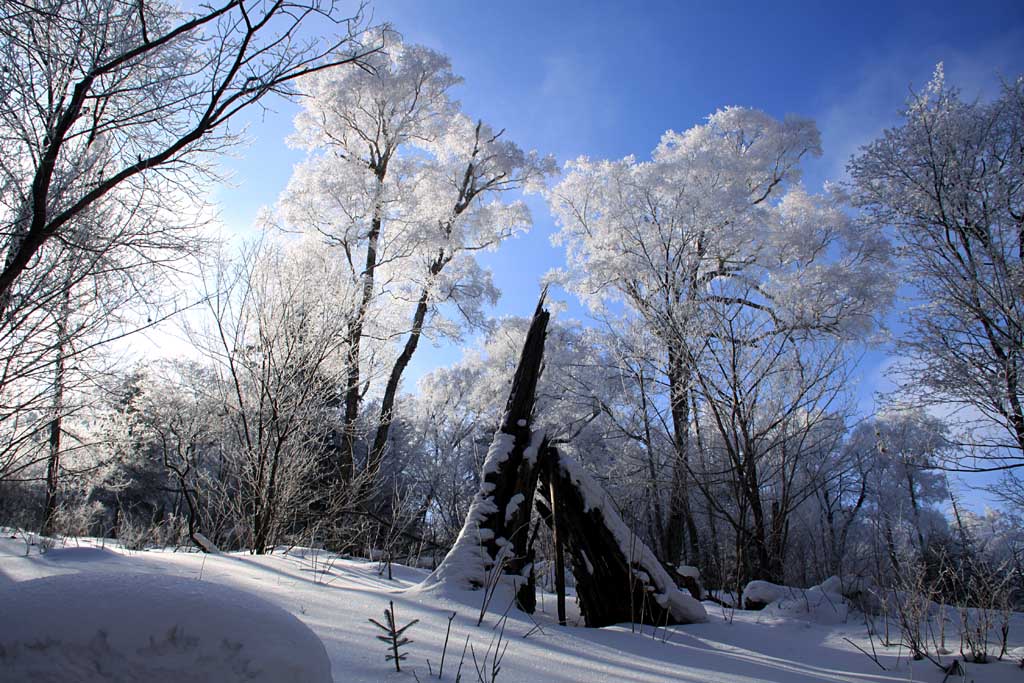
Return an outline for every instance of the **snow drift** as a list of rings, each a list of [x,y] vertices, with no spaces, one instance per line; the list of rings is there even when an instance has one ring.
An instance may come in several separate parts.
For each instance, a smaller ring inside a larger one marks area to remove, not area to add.
[[[292,614],[249,592],[197,580],[163,575],[111,572],[84,572],[15,583],[0,589],[3,617],[0,622],[0,678],[6,681],[105,683],[112,681],[146,681],[152,683],[203,683],[243,681],[331,683],[331,664],[321,640]]]

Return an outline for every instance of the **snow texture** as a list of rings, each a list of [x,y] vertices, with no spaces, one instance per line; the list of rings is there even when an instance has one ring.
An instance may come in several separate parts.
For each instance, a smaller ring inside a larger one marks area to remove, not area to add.
[[[457,653],[449,642],[445,680],[452,681],[461,647],[468,635],[479,657],[493,637],[494,614],[477,627],[480,592],[451,592],[443,596],[416,594],[406,589],[422,581],[427,572],[394,563],[392,580],[378,574],[378,563],[344,558],[322,550],[298,548],[262,556],[230,552],[212,556],[196,552],[130,551],[86,539],[69,542],[83,545],[40,554],[37,547],[9,535],[0,539],[0,630],[22,635],[34,621],[55,622],[69,611],[62,608],[51,620],[42,610],[50,601],[35,606],[24,627],[9,617],[7,601],[41,577],[64,574],[69,582],[91,581],[83,571],[108,573],[116,584],[126,570],[144,574],[149,587],[131,608],[149,613],[150,588],[158,601],[160,585],[176,578],[225,594],[231,588],[244,590],[246,604],[255,602],[253,594],[288,611],[316,632],[326,648],[337,683],[376,683],[388,681],[430,680],[426,662],[429,658],[435,674],[452,612],[451,640],[459,644]],[[509,644],[498,683],[836,683],[942,683],[944,676],[931,662],[911,660],[903,648],[877,648],[882,670],[854,646],[872,650],[861,615],[852,615],[846,623],[823,624],[760,612],[730,611],[707,602],[712,618],[706,623],[659,629],[653,638],[651,626],[636,630],[627,625],[595,629],[576,627],[580,615],[574,601],[567,604],[569,627],[557,626],[552,595],[545,595],[533,617],[509,610],[505,633]],[[412,640],[401,676],[383,658],[384,650],[365,619],[379,616],[393,601],[399,621],[421,620],[410,632]],[[1023,654],[1024,615],[1014,613],[1010,633],[1010,658],[984,665],[967,664],[966,680],[981,683],[1021,683],[1016,657]],[[6,683],[90,680],[73,672],[57,677],[28,677],[0,662],[0,681]],[[216,666],[177,677],[173,681],[222,681]],[[262,620],[248,622],[237,632],[249,644],[251,631],[268,631]],[[162,681],[159,677],[144,675],[106,679],[116,681]],[[318,679],[304,676],[281,676],[281,683]],[[509,600],[497,596],[495,612],[503,611]],[[77,620],[97,608],[90,604],[74,615]],[[465,669],[476,678],[468,653]]]
[[[251,593],[194,579],[150,574],[88,571],[83,573],[58,575],[12,584],[0,589],[3,618],[0,622],[0,679],[5,681],[78,682],[140,681],[178,683],[253,681],[298,681],[321,683],[332,682],[330,661],[321,640],[295,616]],[[90,565],[111,551],[84,548],[55,553],[57,562],[68,559]]]
[[[562,456],[559,461],[562,471],[581,493],[587,511],[595,509],[600,510],[607,528],[611,531],[623,555],[643,569],[634,573],[648,583],[653,597],[659,605],[669,610],[673,617],[683,623],[698,623],[707,621],[707,614],[703,605],[696,599],[680,590],[647,546],[624,523],[612,502],[598,482],[579,464],[570,457]]]

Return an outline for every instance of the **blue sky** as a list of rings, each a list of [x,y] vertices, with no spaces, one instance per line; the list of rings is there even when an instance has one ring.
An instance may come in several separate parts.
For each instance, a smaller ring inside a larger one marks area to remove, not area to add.
[[[944,61],[947,77],[970,97],[995,93],[1000,79],[1024,73],[1024,2],[802,2],[747,3],[735,2],[511,2],[473,3],[456,0],[379,0],[372,9],[377,20],[390,22],[410,41],[424,44],[450,55],[455,71],[466,79],[457,92],[468,115],[488,121],[522,146],[555,155],[560,162],[582,155],[600,158],[647,157],[666,129],[684,130],[725,104],[755,107],[777,116],[793,113],[814,118],[822,131],[824,156],[806,165],[805,184],[818,190],[825,179],[842,179],[847,158],[861,145],[898,120],[897,112],[910,90],[926,84],[937,62]],[[234,172],[233,186],[215,192],[229,231],[247,232],[260,206],[273,202],[303,154],[285,146],[295,106],[281,102],[250,125],[252,144],[226,165]],[[534,231],[483,257],[504,295],[494,314],[523,314],[531,312],[543,273],[562,264],[563,254],[548,242],[555,226],[542,200],[532,199]],[[876,349],[865,356],[859,393],[862,410],[870,410],[873,390],[884,386],[885,349]],[[423,346],[410,369],[410,381],[432,368],[458,360],[460,349]]]

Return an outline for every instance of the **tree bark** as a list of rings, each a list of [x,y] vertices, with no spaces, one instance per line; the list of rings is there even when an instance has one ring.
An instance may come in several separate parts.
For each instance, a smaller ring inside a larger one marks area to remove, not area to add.
[[[678,352],[670,347],[668,374],[675,459],[673,465],[668,517],[663,533],[662,546],[664,550],[663,561],[669,564],[691,563],[697,561],[699,553],[698,533],[689,502],[689,429],[690,423],[689,404],[690,372]]]

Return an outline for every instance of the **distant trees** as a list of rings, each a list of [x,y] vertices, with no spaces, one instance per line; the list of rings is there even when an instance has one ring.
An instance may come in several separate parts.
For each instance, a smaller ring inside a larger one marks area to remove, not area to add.
[[[914,305],[906,312],[907,331],[897,342],[904,395],[921,405],[950,407],[970,430],[964,445],[970,448],[970,458],[958,457],[959,468],[990,469],[1024,467],[1024,277],[1024,182],[1024,78],[1004,85],[1000,96],[991,102],[966,102],[944,80],[941,64],[931,82],[922,92],[911,97],[903,114],[903,122],[864,148],[850,163],[854,202],[879,226],[891,226],[898,238],[905,277],[914,287]]]
[[[732,532],[740,575],[783,582],[791,549],[790,536],[794,513],[827,484],[833,474],[822,455],[837,448],[845,433],[847,365],[840,343],[798,343],[784,334],[755,346],[735,343],[728,354],[715,355],[715,367],[701,372],[695,393],[703,417],[697,424],[700,457],[691,459],[690,474],[703,496],[702,505]]]
[[[235,494],[224,499],[236,507],[233,515],[245,545],[260,554],[277,541],[283,528],[303,522],[314,495],[311,486],[324,452],[324,436],[338,426],[334,409],[346,344],[344,315],[351,293],[334,262],[307,241],[286,248],[263,240],[246,248],[238,261],[227,263],[217,273],[207,298],[211,316],[207,327],[191,331],[191,340],[211,364],[216,379],[206,391],[212,393],[213,404],[224,419],[217,438],[231,470],[230,484]]]
[[[918,410],[882,414],[858,426],[851,434],[847,448],[867,455],[869,464],[863,474],[867,491],[866,516],[875,531],[874,539],[881,545],[876,548],[890,564],[893,571],[900,572],[902,557],[924,558],[929,552],[929,541],[935,530],[942,530],[945,524],[933,506],[949,499],[946,478],[934,469],[952,450],[948,437],[948,428],[943,421]]]

